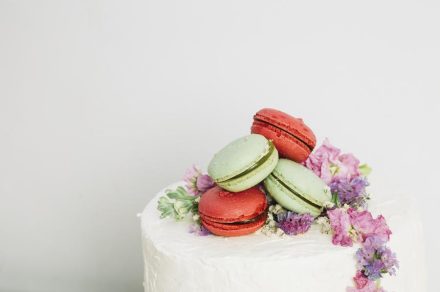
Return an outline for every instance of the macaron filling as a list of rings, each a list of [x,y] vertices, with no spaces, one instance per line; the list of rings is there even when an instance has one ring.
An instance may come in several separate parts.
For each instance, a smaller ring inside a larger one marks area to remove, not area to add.
[[[309,205],[319,210],[323,209],[321,208],[323,207],[319,205],[306,198],[302,195],[292,188],[290,187],[280,179],[273,173],[270,176],[274,179],[281,185],[285,188],[290,192],[303,201]]]
[[[231,180],[234,180],[239,178],[245,176],[261,166],[262,165],[269,159],[275,150],[275,148],[272,142],[269,139],[268,144],[268,150],[264,155],[264,156],[260,158],[257,162],[252,165],[247,169],[241,173],[227,179],[223,180],[216,180],[217,183],[225,183]]]
[[[292,133],[279,126],[274,123],[270,122],[267,120],[260,119],[259,117],[255,116],[254,117],[254,121],[269,125],[279,130],[296,139],[302,144],[307,147],[312,152],[314,147],[310,145],[300,137],[299,136]]]
[[[220,220],[213,220],[210,218],[206,216],[202,216],[202,220],[204,221],[208,221],[224,225],[230,225],[228,226],[239,225],[243,225],[259,221],[263,218],[261,217],[266,217],[267,215],[266,211],[263,211],[263,212],[255,217],[251,218],[251,219],[233,222],[223,222]]]

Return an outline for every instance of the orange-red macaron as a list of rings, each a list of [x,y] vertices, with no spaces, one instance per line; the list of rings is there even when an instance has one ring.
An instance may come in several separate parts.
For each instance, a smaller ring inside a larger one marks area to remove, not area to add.
[[[254,116],[251,132],[255,134],[259,134],[265,136],[267,139],[272,140],[280,155],[281,156],[295,161],[300,163],[306,160],[316,145],[316,137],[310,128],[304,123],[302,119],[297,118],[275,109],[265,108],[257,112]]]
[[[253,233],[263,226],[267,218],[267,205],[266,196],[262,190],[257,186],[240,192],[229,192],[217,186],[202,194],[199,204],[199,212],[203,226],[214,234],[222,236],[238,236]]]

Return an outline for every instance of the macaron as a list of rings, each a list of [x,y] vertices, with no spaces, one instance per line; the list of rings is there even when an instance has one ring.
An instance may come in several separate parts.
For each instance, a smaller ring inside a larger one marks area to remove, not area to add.
[[[206,228],[214,234],[222,236],[238,236],[253,233],[263,226],[267,218],[267,203],[266,196],[262,190],[258,187],[254,187],[240,192],[232,193],[217,186],[210,189],[201,196],[198,208],[202,224]]]
[[[233,141],[215,154],[208,166],[208,173],[215,183],[224,189],[233,192],[239,192],[252,187],[263,181],[272,171],[275,167],[278,161],[278,152],[271,141],[261,135],[255,134],[251,134]]]
[[[324,181],[317,176],[310,170],[302,165],[293,161],[285,159],[280,159],[274,171],[264,180],[264,186],[271,196],[282,206],[287,209],[301,214],[308,213],[314,216],[320,215],[323,209],[324,203],[331,201],[331,193],[329,188]]]
[[[251,133],[260,134],[273,141],[274,144],[278,151],[280,156],[298,162],[304,162],[313,150],[316,144],[316,137],[310,128],[304,123],[302,119],[294,117],[278,110],[269,108],[263,108],[254,115]]]

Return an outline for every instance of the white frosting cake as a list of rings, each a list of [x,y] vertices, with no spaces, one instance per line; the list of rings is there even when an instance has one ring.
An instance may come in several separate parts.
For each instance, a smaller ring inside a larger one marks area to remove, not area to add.
[[[334,246],[329,235],[320,233],[318,226],[313,226],[306,234],[295,236],[271,237],[258,233],[239,237],[197,236],[188,232],[190,221],[176,222],[172,219],[160,219],[157,209],[157,201],[160,196],[165,195],[163,191],[153,198],[142,213],[142,234],[145,271],[144,286],[146,292],[165,292],[226,291],[230,292],[257,291],[289,291],[302,292],[311,291],[342,292],[353,285],[352,277],[356,274],[356,264],[354,256],[358,246],[348,247]],[[397,200],[390,199],[372,200],[369,208],[373,215],[383,214],[393,233],[389,245],[397,255],[400,265],[397,276],[385,276],[381,282],[387,292],[421,292],[426,290],[424,247],[421,223],[410,197],[399,195]],[[177,187],[178,183],[165,188],[170,189]]]

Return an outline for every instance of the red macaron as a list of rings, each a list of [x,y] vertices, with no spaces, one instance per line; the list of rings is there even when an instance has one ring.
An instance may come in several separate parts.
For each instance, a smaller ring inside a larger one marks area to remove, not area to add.
[[[268,108],[264,108],[256,113],[254,116],[254,120],[251,129],[252,133],[263,135],[268,139],[272,140],[280,155],[281,156],[295,161],[300,163],[306,160],[316,145],[316,137],[312,131],[300,118],[296,118],[278,110]]]
[[[201,197],[198,208],[203,226],[215,235],[226,236],[238,236],[253,233],[263,226],[267,218],[267,203],[266,196],[262,190],[258,187],[254,187],[240,192],[232,193],[217,186],[204,193]]]

